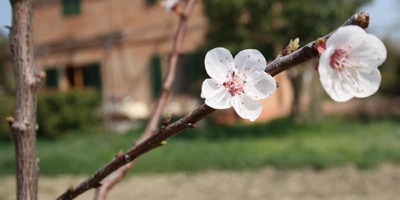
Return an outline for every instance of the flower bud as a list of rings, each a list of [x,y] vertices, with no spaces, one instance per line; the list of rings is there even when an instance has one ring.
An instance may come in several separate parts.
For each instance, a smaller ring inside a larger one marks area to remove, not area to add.
[[[292,40],[291,39],[289,44],[285,49],[283,53],[285,55],[291,54],[292,53],[298,49],[299,47],[299,38],[296,38],[294,41]]]

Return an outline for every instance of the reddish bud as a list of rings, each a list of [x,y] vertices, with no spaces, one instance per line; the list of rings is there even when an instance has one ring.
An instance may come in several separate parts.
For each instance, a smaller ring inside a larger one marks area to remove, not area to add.
[[[6,117],[6,121],[9,123],[10,127],[14,121],[14,118],[10,116]]]
[[[173,112],[169,112],[166,117],[163,121],[163,126],[165,127],[169,125],[170,123],[170,122]]]
[[[317,49],[320,56],[325,50],[326,48],[326,42],[322,42],[318,44]]]
[[[39,76],[41,79],[45,79],[47,75],[46,74],[43,70],[42,72],[40,72]]]
[[[320,56],[325,50],[326,48],[326,43],[325,39],[322,38],[318,38],[315,43],[314,46],[315,50],[316,48]]]
[[[369,25],[370,16],[369,13],[362,11],[363,12],[359,12],[357,15],[357,19],[359,23],[360,27],[364,28],[364,29],[368,27]]]
[[[298,49],[299,47],[299,38],[294,39],[296,40],[290,40],[290,42],[283,52],[283,55],[287,55],[292,53]]]
[[[117,153],[115,157],[118,157],[122,155],[123,154],[123,150],[121,148],[118,153]]]
[[[188,128],[195,128],[198,126],[196,124],[192,123],[187,123]]]

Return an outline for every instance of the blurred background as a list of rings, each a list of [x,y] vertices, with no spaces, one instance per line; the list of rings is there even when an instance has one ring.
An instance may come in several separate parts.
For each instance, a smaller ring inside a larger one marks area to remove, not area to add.
[[[388,56],[386,62],[381,66],[382,82],[378,92],[367,99],[353,99],[344,103],[336,103],[330,99],[322,88],[315,67],[317,58],[275,76],[280,86],[273,95],[263,101],[263,114],[253,123],[240,119],[232,109],[218,111],[198,124],[198,128],[186,131],[168,140],[168,144],[143,156],[131,172],[140,186],[144,199],[157,199],[157,196],[146,195],[145,182],[149,181],[149,187],[159,186],[169,199],[186,199],[189,195],[194,199],[313,199],[377,199],[375,195],[384,193],[388,195],[378,199],[392,199],[400,195],[396,188],[382,186],[400,184],[400,169],[397,165],[400,161],[400,27],[399,2],[395,0],[285,0],[198,0],[190,17],[180,58],[175,82],[165,112],[173,112],[175,120],[186,115],[204,102],[200,98],[201,84],[207,76],[203,65],[205,53],[215,47],[226,47],[234,55],[241,50],[251,48],[260,50],[269,62],[279,55],[291,39],[300,38],[300,44],[304,45],[334,30],[358,11],[365,11],[371,14],[370,27],[365,31],[377,35],[386,45]],[[167,13],[158,0],[36,0],[34,22],[35,63],[37,72],[46,71],[47,77],[38,94],[38,154],[43,182],[40,192],[44,199],[53,197],[78,180],[94,172],[115,156],[119,149],[127,150],[141,134],[155,104],[166,70],[174,36],[179,20],[175,13]],[[11,8],[8,1],[0,1],[0,120],[13,115],[15,86],[7,26],[11,26]],[[4,119],[0,124],[0,182],[14,181],[14,149],[8,125]],[[12,199],[14,194],[12,186],[0,187],[0,199]],[[176,190],[190,182],[195,184],[177,197]],[[130,196],[114,196],[114,199],[126,199]],[[271,189],[258,188],[264,184]],[[124,195],[122,190],[114,195]],[[57,181],[59,188],[52,188]],[[186,1],[181,1],[182,9]]]

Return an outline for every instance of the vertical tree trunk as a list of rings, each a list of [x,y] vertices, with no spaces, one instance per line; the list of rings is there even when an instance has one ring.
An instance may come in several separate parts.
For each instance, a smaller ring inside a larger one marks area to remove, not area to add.
[[[301,121],[302,117],[301,115],[300,100],[301,95],[303,86],[303,79],[304,67],[302,66],[297,68],[289,70],[289,78],[293,86],[293,94],[294,92],[290,117],[295,123],[299,123]]]
[[[310,103],[308,106],[306,119],[311,122],[320,122],[323,120],[324,116],[321,106],[322,106],[323,95],[324,93],[323,89],[321,86],[318,73],[314,70],[315,66],[313,66],[309,61],[308,64],[307,69],[312,71],[312,77],[310,85],[309,84],[310,90],[310,95],[309,93],[310,99]]]
[[[36,154],[36,94],[37,88],[41,80],[35,73],[33,54],[33,38],[32,30],[33,8],[35,0],[10,0],[12,7],[13,14],[12,21],[12,27],[10,33],[10,44],[12,53],[16,85],[16,100],[14,120],[10,121],[11,125],[12,135],[15,143],[16,159],[17,200],[36,200],[38,188],[38,173],[39,173]]]

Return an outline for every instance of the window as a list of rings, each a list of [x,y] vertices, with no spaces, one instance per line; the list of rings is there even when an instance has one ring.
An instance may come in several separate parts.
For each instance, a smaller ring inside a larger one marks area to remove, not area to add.
[[[58,69],[56,68],[49,68],[45,70],[46,74],[45,85],[47,87],[58,87]]]
[[[80,0],[62,0],[62,7],[63,15],[68,16],[68,15],[72,15],[80,13]]]
[[[100,65],[96,63],[95,64],[91,64],[83,67],[67,66],[66,71],[66,75],[68,82],[69,88],[76,88],[93,87],[100,88],[101,86],[101,82]]]

